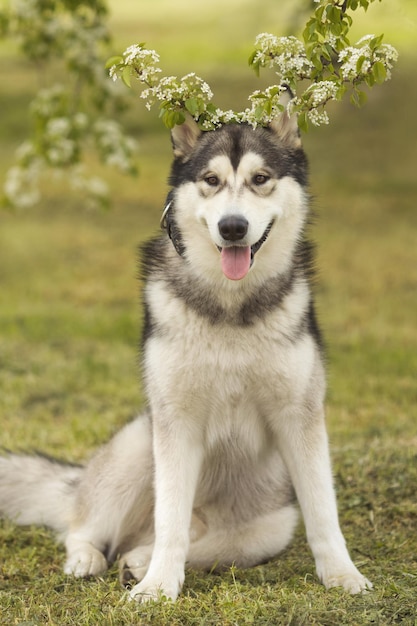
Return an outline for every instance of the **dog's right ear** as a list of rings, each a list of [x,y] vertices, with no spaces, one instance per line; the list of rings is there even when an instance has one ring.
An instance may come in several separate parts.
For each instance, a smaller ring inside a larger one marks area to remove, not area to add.
[[[185,122],[181,125],[177,125],[172,129],[171,134],[174,156],[182,159],[185,161],[189,156],[202,132],[195,121],[191,116],[187,115]]]
[[[270,125],[270,127],[283,142],[293,148],[299,148],[301,145],[301,141],[296,114],[289,115],[287,108],[289,103],[292,99],[293,95],[288,87],[282,94],[280,98],[280,103],[286,108]]]

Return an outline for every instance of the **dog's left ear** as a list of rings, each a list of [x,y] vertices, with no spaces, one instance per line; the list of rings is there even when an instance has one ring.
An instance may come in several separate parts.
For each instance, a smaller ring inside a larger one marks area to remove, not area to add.
[[[202,132],[195,121],[191,116],[187,115],[185,122],[181,125],[177,125],[172,129],[171,134],[174,156],[187,160],[196,143]]]
[[[270,123],[270,127],[282,141],[290,147],[295,148],[301,147],[301,141],[296,114],[289,115],[288,112],[287,107],[293,96],[293,95],[288,88],[280,97],[280,103],[286,108],[274,121]]]

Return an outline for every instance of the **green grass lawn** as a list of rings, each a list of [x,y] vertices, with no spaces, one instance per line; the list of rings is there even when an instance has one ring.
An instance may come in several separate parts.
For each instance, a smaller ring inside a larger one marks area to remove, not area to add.
[[[304,140],[311,164],[311,186],[317,219],[311,233],[318,245],[316,299],[328,351],[328,419],[341,521],[354,560],[374,583],[374,591],[355,598],[336,590],[326,591],[318,583],[302,526],[292,546],[275,561],[246,571],[233,569],[221,575],[187,572],[185,588],[178,602],[138,607],[127,602],[114,568],[102,578],[82,581],[67,577],[61,572],[64,552],[46,529],[18,528],[8,521],[0,522],[0,624],[7,626],[168,625],[254,625],[416,624],[417,552],[417,384],[417,175],[417,93],[414,49],[417,9],[411,0],[372,5],[360,26],[364,32],[383,32],[403,53],[392,81],[372,92],[365,108],[358,111],[347,104],[335,106],[330,126],[310,133]],[[107,212],[92,212],[56,184],[47,185],[41,207],[25,212],[0,214],[0,445],[10,449],[39,450],[73,461],[82,460],[139,410],[143,402],[139,377],[138,352],[141,318],[137,264],[137,245],[157,230],[165,194],[170,155],[169,134],[137,104],[126,120],[140,144],[140,178],[128,180],[109,173],[114,208]],[[183,0],[177,3],[124,0],[111,3],[116,52],[137,39],[163,51],[169,71],[177,72],[203,71],[227,106],[241,107],[234,100],[255,89],[257,81],[244,66],[255,34],[262,31],[285,32],[298,18],[296,2],[262,2],[262,6],[244,1],[190,5]],[[36,84],[31,71],[13,51],[3,45],[0,51],[2,85],[0,127],[0,178],[11,164],[13,153],[28,127],[27,103]]]

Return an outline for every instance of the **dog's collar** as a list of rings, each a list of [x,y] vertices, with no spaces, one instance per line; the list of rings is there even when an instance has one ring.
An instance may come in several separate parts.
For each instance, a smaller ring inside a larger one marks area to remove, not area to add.
[[[161,216],[160,223],[160,228],[163,230],[167,230],[167,215],[171,207],[172,203],[172,201],[168,201],[166,205]]]
[[[171,210],[172,208],[172,200],[169,200],[166,205],[161,216],[160,224],[161,229],[166,231],[178,255],[182,257],[184,255],[185,249],[180,231],[176,223],[173,215]]]

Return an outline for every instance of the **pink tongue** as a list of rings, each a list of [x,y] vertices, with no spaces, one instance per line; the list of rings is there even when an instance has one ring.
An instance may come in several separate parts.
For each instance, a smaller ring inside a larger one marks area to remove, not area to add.
[[[234,247],[222,248],[221,253],[221,264],[223,273],[228,279],[235,280],[240,280],[247,274],[250,268],[251,256],[251,250],[250,246],[244,247]]]

